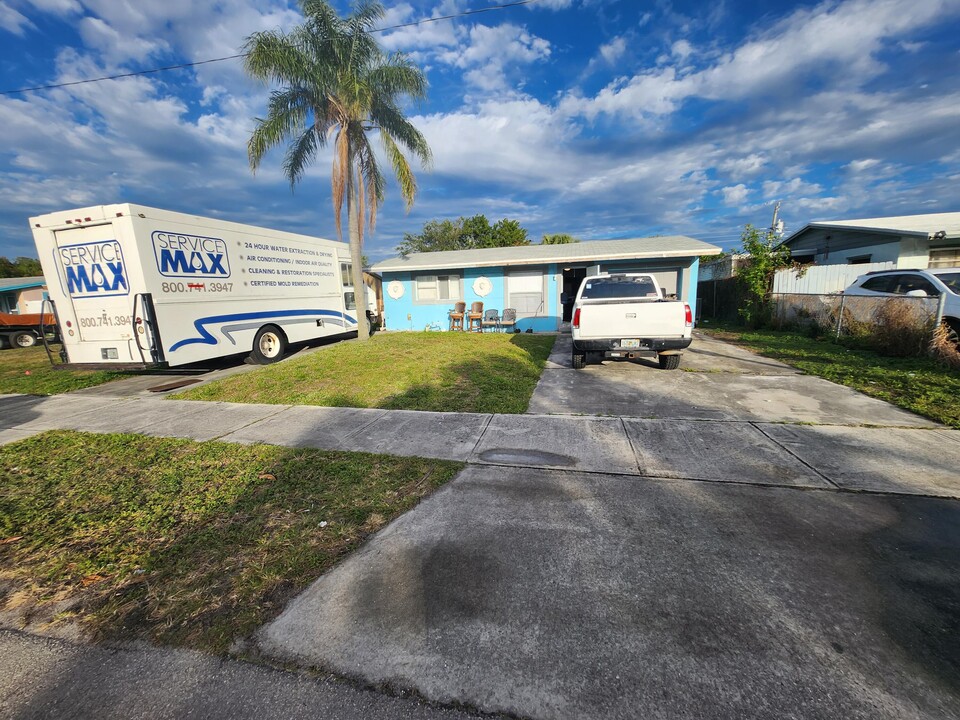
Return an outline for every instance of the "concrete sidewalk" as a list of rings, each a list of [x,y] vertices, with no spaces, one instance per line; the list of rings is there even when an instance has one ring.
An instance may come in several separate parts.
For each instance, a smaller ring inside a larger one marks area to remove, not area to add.
[[[156,436],[342,450],[457,460],[477,464],[764,485],[960,497],[960,432],[924,422],[922,427],[861,427],[822,425],[788,425],[780,423],[611,417],[445,413],[270,405],[253,405],[139,398],[61,396],[45,397],[0,395],[0,442],[14,441],[52,428],[100,432],[133,432]]]
[[[0,717],[21,720],[55,718],[174,720],[191,717],[247,720],[337,718],[345,720],[467,720],[480,717],[465,711],[432,707],[417,698],[391,696],[357,688],[341,681],[290,672],[210,656],[199,652],[152,647],[132,648],[92,647],[0,629]]]

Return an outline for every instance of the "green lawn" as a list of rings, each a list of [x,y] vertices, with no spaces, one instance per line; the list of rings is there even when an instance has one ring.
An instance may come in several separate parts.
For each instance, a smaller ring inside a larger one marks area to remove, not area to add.
[[[344,342],[249,373],[229,378],[180,393],[176,398],[258,403],[295,404],[393,409],[505,413],[521,413],[525,411],[555,339],[555,335],[431,332],[378,333],[366,343]]]
[[[290,449],[263,445],[244,446],[122,435],[100,435],[55,431],[0,448],[0,612],[31,619],[32,627],[41,631],[45,622],[77,623],[91,639],[139,639],[222,652],[280,612],[286,602],[375,531],[453,477],[463,467],[460,463],[377,455]]]
[[[93,371],[55,370],[51,365],[43,346],[35,346],[30,348],[12,348],[0,350],[0,394],[15,393],[42,395],[56,394],[93,386],[128,376],[129,373],[113,371]],[[57,353],[60,346],[55,344]]]
[[[868,350],[849,348],[825,339],[814,339],[794,332],[729,328],[715,330],[699,328],[713,336],[742,345],[762,355],[780,360],[806,372],[852,388],[950,426],[960,429],[960,372],[942,366],[928,358],[898,358],[883,356]]]

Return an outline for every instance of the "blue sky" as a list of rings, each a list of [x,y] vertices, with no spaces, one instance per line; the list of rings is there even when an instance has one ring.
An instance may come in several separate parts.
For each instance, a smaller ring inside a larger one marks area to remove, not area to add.
[[[636,0],[538,0],[526,6],[381,33],[385,49],[406,51],[424,68],[430,83],[429,99],[408,111],[426,135],[436,158],[433,169],[418,173],[421,191],[413,211],[406,215],[393,185],[365,251],[374,261],[390,256],[405,232],[417,232],[428,219],[485,213],[492,221],[505,216],[520,220],[536,241],[542,233],[565,232],[587,239],[682,233],[730,248],[745,223],[768,224],[777,199],[788,231],[815,220],[960,210],[960,0],[854,0],[802,3],[751,2],[640,2]],[[249,169],[244,148],[255,118],[264,112],[267,89],[245,78],[238,60],[131,78],[0,97],[0,255],[35,255],[26,218],[54,210],[125,201],[335,238],[326,155],[292,193],[280,170],[279,153],[268,158],[256,176]],[[0,65],[3,90],[89,78],[235,54],[251,32],[297,24],[297,3],[274,0],[0,0]],[[410,0],[387,3],[386,26],[488,6],[490,0]]]

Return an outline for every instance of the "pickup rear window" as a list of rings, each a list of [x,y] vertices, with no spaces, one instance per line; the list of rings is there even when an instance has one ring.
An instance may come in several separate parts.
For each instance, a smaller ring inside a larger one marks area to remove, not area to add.
[[[581,294],[581,299],[658,299],[658,293],[656,286],[649,277],[611,277],[586,281]]]

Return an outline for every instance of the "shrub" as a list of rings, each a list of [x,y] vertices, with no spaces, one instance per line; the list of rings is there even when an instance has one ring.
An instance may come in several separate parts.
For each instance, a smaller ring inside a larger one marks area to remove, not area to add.
[[[876,350],[882,354],[899,357],[923,356],[927,351],[932,330],[931,323],[920,317],[915,306],[905,299],[892,299],[879,306],[874,315],[873,342]]]
[[[929,354],[939,363],[951,368],[960,369],[960,347],[951,335],[951,331],[949,327],[946,323],[942,323],[934,329],[929,346]]]

